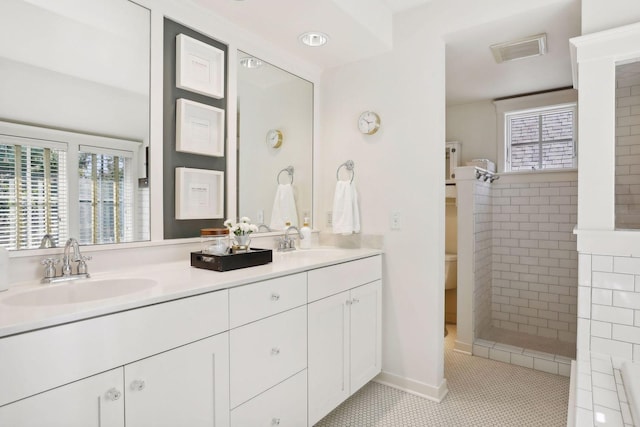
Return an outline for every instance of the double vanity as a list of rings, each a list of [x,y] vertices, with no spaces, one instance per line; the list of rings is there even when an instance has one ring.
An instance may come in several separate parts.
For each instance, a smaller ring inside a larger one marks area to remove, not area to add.
[[[153,265],[125,272],[100,275],[70,284],[20,286],[0,295],[0,421],[1,426],[240,426],[312,426],[381,371],[381,252],[375,249],[319,249],[274,254],[274,261],[267,265],[221,273],[189,267],[187,262]]]

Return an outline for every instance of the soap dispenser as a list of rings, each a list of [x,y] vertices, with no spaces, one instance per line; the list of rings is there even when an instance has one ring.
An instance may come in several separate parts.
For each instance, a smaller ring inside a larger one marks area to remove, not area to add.
[[[309,217],[304,218],[303,226],[300,231],[301,238],[299,242],[300,249],[311,249],[311,229],[309,226]]]

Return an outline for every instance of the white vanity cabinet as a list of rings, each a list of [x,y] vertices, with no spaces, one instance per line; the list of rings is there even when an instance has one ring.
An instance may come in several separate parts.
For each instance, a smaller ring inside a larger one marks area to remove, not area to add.
[[[146,359],[47,391],[0,408],[0,426],[25,427],[125,427],[153,427],[186,425],[195,427],[200,426],[228,425],[228,333],[223,333]]]
[[[231,427],[261,426],[300,427],[306,425],[307,413],[306,373],[307,361],[307,273],[301,273],[230,289],[230,316],[232,328],[230,332],[230,387]]]
[[[352,394],[381,372],[381,258],[377,256],[320,269],[309,272],[309,297],[315,299],[308,305],[308,378],[309,426],[315,424]]]
[[[224,290],[131,310],[0,339],[0,377],[5,387],[0,387],[0,426],[125,426],[170,426],[181,425],[198,426],[229,425],[228,338],[228,326],[228,291]],[[39,422],[41,416],[47,421]]]
[[[230,283],[229,288],[138,307],[120,307],[120,311],[102,311],[90,317],[7,336],[0,338],[0,427],[161,427],[190,426],[242,427],[263,426],[296,427],[312,426],[381,371],[381,256],[376,254],[349,261],[338,258],[333,265],[323,260],[320,268],[309,264],[304,269],[284,270],[266,280],[245,284]]]
[[[179,426],[200,427],[225,426],[229,424],[229,360],[228,333],[223,333],[128,365],[124,367],[125,418],[127,427],[172,427]]]
[[[122,370],[119,368],[86,378],[22,400],[0,407],[0,426],[23,427],[124,427],[124,399],[122,383]]]

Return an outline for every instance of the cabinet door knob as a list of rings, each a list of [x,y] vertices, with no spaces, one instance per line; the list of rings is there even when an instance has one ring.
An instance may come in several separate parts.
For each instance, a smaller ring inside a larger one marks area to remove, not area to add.
[[[348,307],[349,306],[352,304],[352,300],[349,299],[345,301],[345,303]]]
[[[111,401],[115,401],[119,400],[121,396],[121,392],[118,389],[114,388],[110,388],[105,394],[105,399]]]
[[[279,355],[280,353],[280,349],[276,347],[275,347],[271,349],[271,355],[274,356]]]
[[[280,299],[280,295],[279,294],[274,292],[274,293],[271,294],[271,301],[274,301],[275,302],[279,300]]]
[[[146,385],[144,380],[135,380],[131,382],[130,388],[131,390],[136,391],[143,391]]]
[[[271,424],[273,426],[281,425],[280,424],[280,419],[278,418],[273,418]]]

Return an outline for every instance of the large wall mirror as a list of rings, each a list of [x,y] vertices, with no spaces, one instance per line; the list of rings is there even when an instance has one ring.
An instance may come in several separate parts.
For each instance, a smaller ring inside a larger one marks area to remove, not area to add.
[[[0,245],[12,250],[64,244],[68,237],[76,237],[81,244],[120,243],[149,239],[149,192],[146,169],[149,135],[150,11],[128,0],[2,0],[0,7],[0,70],[0,230]]]
[[[301,226],[305,216],[310,216],[312,211],[313,93],[312,83],[243,52],[238,52],[238,215],[250,218],[254,223],[267,225],[261,231],[273,230],[281,231],[286,223]]]
[[[615,228],[620,229],[640,229],[640,96],[640,60],[616,65],[616,135],[615,156],[616,160],[615,167]]]

